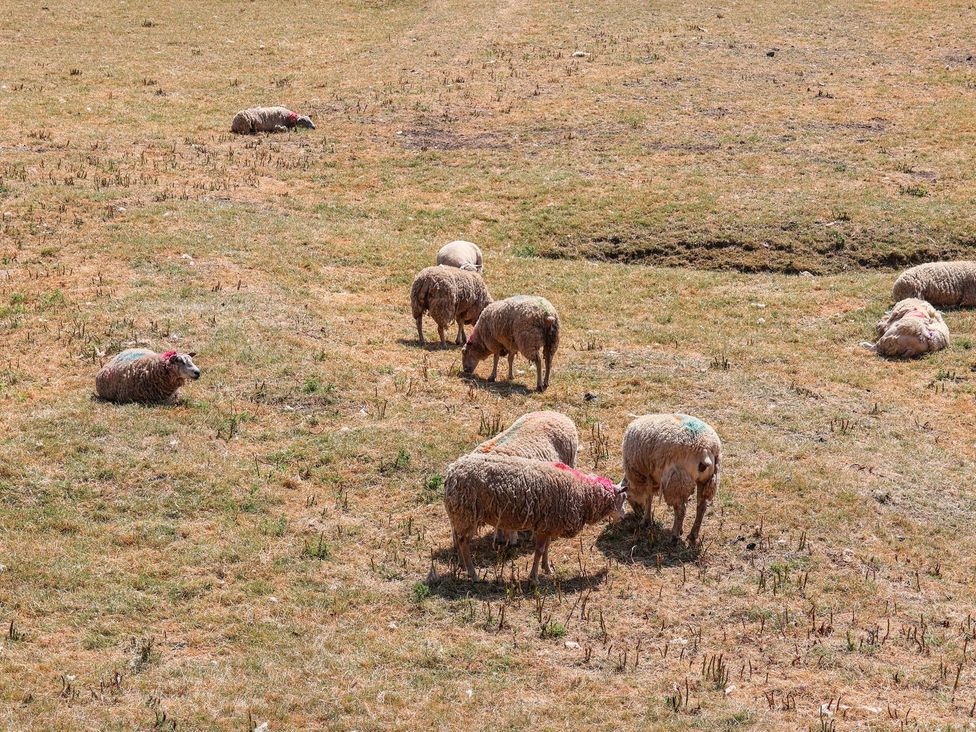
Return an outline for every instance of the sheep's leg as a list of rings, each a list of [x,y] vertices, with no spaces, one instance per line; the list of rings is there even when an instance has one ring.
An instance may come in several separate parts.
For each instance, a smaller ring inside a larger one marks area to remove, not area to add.
[[[507,357],[508,363],[508,379],[510,382],[513,378],[513,365],[515,357],[515,352],[510,352]]]
[[[540,562],[546,550],[548,543],[548,537],[542,534],[535,534],[535,551],[532,569],[528,580],[534,584],[537,580]]]
[[[456,345],[462,345],[465,343],[466,339],[462,321],[458,320],[457,322],[458,326],[458,333],[455,341]]]
[[[446,347],[446,343],[445,330],[444,326],[438,323],[438,332],[440,340],[441,347]]]
[[[494,533],[493,541],[496,545],[509,546],[517,545],[518,541],[518,531],[507,531],[497,527]]]
[[[674,507],[675,516],[672,531],[674,538],[680,538],[682,532],[684,519],[685,518],[686,504],[682,501],[678,506]]]
[[[535,365],[537,376],[537,386],[536,388],[538,392],[542,392],[546,389],[543,384],[542,371],[542,363],[540,357],[538,353],[536,353],[533,359]]]
[[[542,567],[544,574],[552,574],[553,569],[549,559],[549,547],[552,539],[547,539],[542,559]]]
[[[544,359],[545,371],[543,383],[544,384],[544,388],[548,388],[550,381],[550,374],[553,358],[553,354],[545,350],[544,355]]]
[[[701,486],[697,488],[697,496],[696,515],[694,523],[690,532],[687,538],[690,545],[697,544],[699,533],[707,505]]]
[[[416,322],[417,330],[419,338],[419,342],[422,346],[425,343],[422,324],[422,315],[416,318]]]
[[[477,582],[479,578],[472,560],[469,542],[471,540],[467,537],[456,537],[456,542],[457,548],[465,568],[468,573],[471,580]]]
[[[491,373],[487,380],[490,382],[495,382],[497,375],[497,370],[499,358],[498,354],[493,354],[493,368]]]

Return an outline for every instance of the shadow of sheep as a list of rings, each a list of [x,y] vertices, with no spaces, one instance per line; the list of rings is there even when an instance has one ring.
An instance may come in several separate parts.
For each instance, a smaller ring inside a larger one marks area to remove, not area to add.
[[[595,545],[603,554],[622,564],[638,563],[648,567],[664,567],[675,566],[696,561],[700,554],[698,546],[689,546],[684,540],[675,540],[672,536],[669,528],[653,519],[649,527],[641,526],[642,515],[636,512],[630,512],[617,525],[608,525],[597,539]]]

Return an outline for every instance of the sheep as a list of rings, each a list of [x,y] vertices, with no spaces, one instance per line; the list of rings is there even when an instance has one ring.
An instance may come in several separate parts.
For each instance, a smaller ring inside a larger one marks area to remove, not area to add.
[[[569,417],[554,411],[537,411],[525,414],[516,420],[509,428],[490,439],[483,442],[474,449],[473,454],[486,454],[507,455],[549,462],[559,462],[575,469],[579,443],[579,436],[576,426]],[[518,532],[507,532],[496,528],[495,542],[499,544],[518,544]]]
[[[483,310],[493,301],[486,284],[480,273],[438,265],[423,269],[414,279],[411,289],[411,305],[421,346],[425,343],[422,324],[423,314],[427,311],[437,324],[441,346],[446,346],[445,327],[454,320],[458,327],[455,343],[459,345],[465,342],[464,324],[475,324]]]
[[[893,286],[893,300],[899,301],[909,298],[921,298],[936,306],[945,307],[969,307],[976,306],[976,261],[928,262],[927,263],[910,268],[899,276]]]
[[[626,495],[625,489],[606,478],[586,475],[562,463],[544,462],[507,455],[473,453],[463,456],[446,469],[444,504],[452,526],[454,544],[471,579],[475,582],[479,579],[470,554],[470,541],[482,525],[491,524],[504,531],[532,530],[535,538],[535,552],[530,581],[536,582],[541,559],[543,572],[549,574],[552,570],[547,551],[553,538],[572,538],[586,526],[607,518],[612,524],[623,518],[623,506]]]
[[[231,132],[238,134],[255,134],[261,132],[287,132],[290,128],[298,127],[315,130],[315,126],[309,116],[303,116],[282,106],[256,107],[240,111],[232,119]]]
[[[461,240],[457,240],[444,245],[437,253],[436,264],[479,272],[483,272],[483,256],[479,247],[473,243]]]
[[[96,393],[100,398],[118,403],[140,402],[147,403],[174,402],[177,391],[186,381],[199,379],[201,371],[192,361],[195,353],[180,354],[173,350],[160,354],[147,349],[127,349],[114,356],[98,373],[95,379]]]
[[[558,314],[550,302],[543,297],[519,295],[495,302],[484,309],[462,351],[462,366],[465,374],[471,375],[479,362],[493,355],[493,369],[488,381],[496,381],[499,356],[508,356],[508,380],[513,379],[513,362],[517,352],[535,364],[537,379],[536,391],[543,392],[549,385],[552,362],[559,345],[560,324]],[[546,369],[543,378],[543,361]]]
[[[878,339],[876,343],[865,342],[860,345],[882,356],[891,357],[911,358],[944,349],[949,345],[949,331],[940,313],[930,304],[924,300],[913,298],[906,298],[897,303],[877,322],[875,330]]]
[[[675,515],[671,533],[678,540],[682,533],[686,504],[692,493],[697,492],[696,518],[687,538],[691,546],[697,542],[707,503],[713,500],[719,487],[721,442],[713,428],[693,416],[677,413],[672,414],[652,414],[638,417],[626,429],[622,444],[624,476],[623,483],[628,492],[628,499],[632,506],[642,508],[644,525],[650,523],[652,498],[660,493]]]

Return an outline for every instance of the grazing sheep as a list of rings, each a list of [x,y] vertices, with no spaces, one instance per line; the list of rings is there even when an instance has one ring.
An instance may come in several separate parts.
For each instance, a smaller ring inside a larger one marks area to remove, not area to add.
[[[436,264],[481,272],[483,271],[483,257],[480,248],[471,242],[460,240],[456,240],[445,245],[438,251]]]
[[[103,399],[119,403],[139,402],[153,403],[174,401],[177,391],[186,381],[200,379],[200,369],[191,361],[196,353],[180,354],[174,351],[159,354],[147,349],[129,349],[123,351],[110,360],[98,373],[95,380],[97,395]]]
[[[650,523],[651,503],[654,496],[661,492],[665,501],[675,512],[672,535],[680,539],[684,520],[686,501],[697,491],[696,519],[687,537],[690,545],[697,541],[707,503],[713,499],[719,486],[721,445],[719,437],[711,427],[695,417],[677,413],[645,415],[634,420],[625,431],[622,448],[623,452],[624,484],[628,491],[629,503],[642,507],[644,524]]]
[[[935,262],[919,265],[908,269],[898,277],[893,287],[893,299],[899,301],[908,298],[921,298],[936,306],[945,307],[969,307],[976,306],[976,261],[955,261],[953,262]]]
[[[416,323],[420,343],[425,344],[422,325],[423,314],[427,312],[436,321],[441,345],[446,345],[445,327],[455,320],[459,329],[454,343],[459,345],[465,342],[464,324],[474,324],[492,300],[485,281],[479,273],[440,265],[423,269],[414,279],[411,290],[411,301],[412,313]]]
[[[481,360],[493,355],[493,369],[488,381],[496,380],[499,356],[508,356],[508,380],[513,378],[513,362],[517,352],[535,364],[537,377],[537,390],[542,392],[549,386],[551,365],[559,343],[560,324],[558,314],[550,302],[543,297],[519,295],[495,302],[484,309],[462,351],[463,373],[471,375]],[[543,378],[543,361],[546,369]]]
[[[450,465],[446,470],[444,503],[452,525],[455,546],[471,579],[477,581],[478,577],[471,556],[469,543],[482,525],[491,524],[504,531],[532,530],[535,538],[535,554],[529,581],[536,581],[540,562],[545,573],[552,572],[547,551],[552,538],[573,538],[585,526],[607,518],[612,523],[622,518],[625,489],[605,478],[585,475],[566,465],[504,455],[474,453],[460,458]]]
[[[286,132],[290,129],[296,127],[315,129],[315,125],[308,116],[303,116],[282,106],[257,107],[239,111],[232,120],[231,132],[238,134],[255,134],[261,132]]]
[[[579,444],[579,436],[576,426],[569,417],[554,411],[538,411],[528,413],[519,418],[506,430],[475,447],[474,454],[487,454],[506,455],[548,462],[559,462],[575,468]],[[518,532],[507,532],[496,528],[495,542],[499,544],[518,544]]]
[[[915,298],[907,298],[899,302],[880,319],[876,326],[877,342],[873,344],[866,342],[860,344],[882,356],[901,358],[911,358],[944,349],[949,345],[949,331],[940,313],[928,302]]]

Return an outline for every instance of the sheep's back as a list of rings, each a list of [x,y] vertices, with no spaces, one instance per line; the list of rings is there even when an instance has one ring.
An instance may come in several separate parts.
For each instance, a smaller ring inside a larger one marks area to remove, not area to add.
[[[938,306],[976,306],[976,261],[956,261],[954,262],[933,262],[915,266],[907,270],[898,277],[893,287],[893,296],[896,301],[911,297],[918,297]]]
[[[471,454],[460,458],[449,466],[445,479],[445,506],[455,529],[463,533],[472,533],[480,526],[489,524],[505,531],[526,530],[564,537],[573,536],[581,530],[592,514],[593,492],[603,490],[591,482],[578,477],[574,471],[560,469],[549,463],[508,456]]]
[[[492,438],[483,442],[476,448],[474,452],[516,456],[551,462],[561,462],[575,468],[578,450],[579,436],[575,425],[569,417],[558,412],[549,411],[527,413],[521,417],[506,430]]]
[[[625,431],[623,442],[623,456],[625,471],[632,469],[657,481],[662,471],[668,464],[681,461],[684,456],[709,454],[716,458],[720,455],[721,444],[717,433],[706,423],[692,416],[678,413],[674,414],[645,415],[634,420]]]

